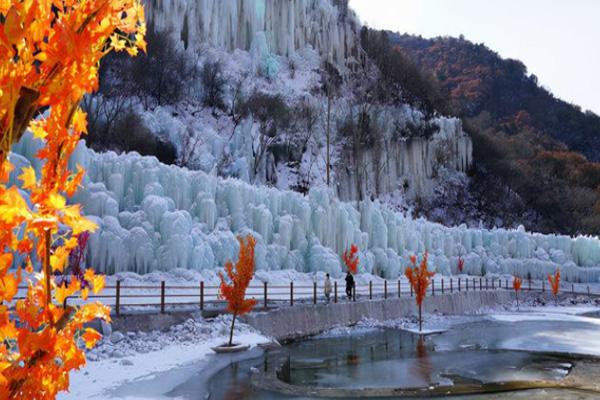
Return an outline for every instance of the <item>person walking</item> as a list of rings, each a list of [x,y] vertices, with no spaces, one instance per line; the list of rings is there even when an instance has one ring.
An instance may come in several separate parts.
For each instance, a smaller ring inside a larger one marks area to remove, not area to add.
[[[355,286],[355,282],[353,276],[349,270],[345,278],[346,284],[346,294],[349,300],[353,299],[352,298],[352,293]]]
[[[326,300],[327,303],[331,302],[330,301],[330,297],[332,290],[332,286],[329,273],[327,273],[325,278],[324,287],[324,293]]]

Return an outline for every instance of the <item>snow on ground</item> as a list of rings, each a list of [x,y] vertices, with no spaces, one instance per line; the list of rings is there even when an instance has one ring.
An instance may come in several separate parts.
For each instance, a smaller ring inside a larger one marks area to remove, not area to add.
[[[213,353],[211,347],[227,342],[231,317],[223,316],[211,321],[200,319],[190,319],[181,324],[174,326],[167,332],[114,332],[88,353],[88,363],[83,369],[71,375],[71,392],[59,395],[58,400],[83,399],[120,399],[107,393],[118,386],[193,363],[201,362]],[[261,335],[251,328],[241,323],[236,323],[234,341],[255,346],[262,343],[267,343],[271,340]]]

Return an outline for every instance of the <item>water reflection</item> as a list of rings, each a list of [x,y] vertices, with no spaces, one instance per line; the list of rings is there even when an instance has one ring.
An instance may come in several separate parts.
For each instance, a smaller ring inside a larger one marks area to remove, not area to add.
[[[419,335],[416,346],[416,362],[414,368],[417,375],[421,377],[421,383],[427,384],[432,381],[431,377],[432,373],[432,365],[431,361],[428,356],[427,349],[425,342],[425,335]]]

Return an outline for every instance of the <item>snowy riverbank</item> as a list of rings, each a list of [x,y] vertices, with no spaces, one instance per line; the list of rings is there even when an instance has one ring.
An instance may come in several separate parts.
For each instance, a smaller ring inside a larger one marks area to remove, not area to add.
[[[154,394],[149,398],[161,399],[183,379],[176,374],[187,370],[185,379],[189,379],[189,374],[201,374],[211,366],[220,356],[212,355],[210,347],[226,340],[229,317],[223,316],[210,321],[199,318],[191,319],[164,332],[113,332],[111,336],[103,339],[99,346],[88,353],[88,366],[72,375],[71,393],[59,396],[60,400],[81,399],[129,399],[135,396],[117,394],[115,389],[152,381],[154,376],[162,376],[161,385],[168,384],[148,391]],[[518,310],[515,302],[482,309],[470,315],[453,316],[434,314],[425,315],[424,329],[428,331],[446,331],[457,325],[485,319],[518,323],[525,320],[550,321],[569,320],[600,325],[600,320],[583,315],[600,311],[600,307],[596,302],[581,298],[577,299],[563,298],[557,306],[542,299],[532,298],[522,302]],[[405,318],[397,320],[382,322],[366,319],[351,327],[339,327],[323,333],[322,337],[341,335],[357,335],[373,329],[392,328],[413,331],[417,328],[416,318]],[[548,331],[546,340],[552,340],[557,350],[585,354],[600,355],[600,349],[597,345],[562,335],[558,332]],[[239,323],[235,334],[236,340],[256,346],[271,340],[249,327]],[[509,349],[529,348],[536,343],[529,341],[510,342],[506,343]],[[180,371],[167,378],[163,376],[173,370]],[[129,393],[126,389],[118,393]]]

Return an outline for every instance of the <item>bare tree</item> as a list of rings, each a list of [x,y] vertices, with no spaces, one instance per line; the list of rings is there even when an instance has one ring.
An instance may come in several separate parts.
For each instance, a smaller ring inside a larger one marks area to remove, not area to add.
[[[213,62],[206,62],[202,68],[200,75],[204,93],[202,101],[205,105],[213,108],[213,114],[216,108],[224,108],[223,97],[226,82],[223,76],[223,69],[221,64],[218,60]]]
[[[326,132],[326,182],[329,187],[330,183],[330,170],[331,166],[330,159],[331,152],[330,148],[331,144],[331,106],[334,97],[341,87],[343,81],[341,75],[337,69],[330,61],[325,63],[324,74],[322,77],[323,84],[323,88],[327,96]]]
[[[255,92],[244,104],[243,110],[240,115],[244,116],[251,115],[258,120],[260,125],[258,139],[252,146],[254,160],[253,171],[255,178],[261,166],[265,160],[265,156],[270,146],[276,142],[284,131],[290,127],[291,121],[291,113],[282,96],[259,92]]]
[[[204,144],[204,138],[199,134],[194,131],[192,127],[188,126],[187,125],[186,129],[181,138],[182,142],[182,146],[180,154],[178,155],[177,164],[181,166],[190,168],[198,147]]]

